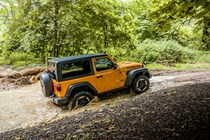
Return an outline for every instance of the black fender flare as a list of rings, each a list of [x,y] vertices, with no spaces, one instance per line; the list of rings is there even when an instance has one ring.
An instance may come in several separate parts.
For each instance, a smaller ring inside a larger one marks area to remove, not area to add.
[[[82,83],[77,83],[69,86],[66,93],[65,97],[69,99],[70,98],[72,97],[73,93],[72,91],[77,88],[83,87],[86,86],[92,90],[94,92],[92,94],[93,96],[97,94],[98,92],[97,91],[90,83],[86,82],[80,82]]]
[[[134,69],[130,71],[127,73],[127,77],[125,82],[125,86],[130,86],[131,85],[133,80],[137,74],[140,74],[149,77],[147,78],[151,78],[151,74],[149,72],[147,68],[137,68],[139,69]]]

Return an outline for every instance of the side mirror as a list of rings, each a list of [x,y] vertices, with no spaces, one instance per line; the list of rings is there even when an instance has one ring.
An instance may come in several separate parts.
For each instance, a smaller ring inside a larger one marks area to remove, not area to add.
[[[114,63],[114,70],[117,69],[117,65],[118,64]]]

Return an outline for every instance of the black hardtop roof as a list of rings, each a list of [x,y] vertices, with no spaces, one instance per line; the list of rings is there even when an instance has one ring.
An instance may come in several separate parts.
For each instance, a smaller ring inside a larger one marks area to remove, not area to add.
[[[91,58],[105,56],[109,56],[106,54],[86,54],[84,55],[72,56],[60,58],[56,58],[49,60],[49,62],[56,63],[67,61],[77,60],[82,59]]]

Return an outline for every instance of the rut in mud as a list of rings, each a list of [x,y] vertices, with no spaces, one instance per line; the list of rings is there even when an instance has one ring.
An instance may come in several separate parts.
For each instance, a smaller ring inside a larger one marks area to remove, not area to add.
[[[0,114],[0,132],[2,132],[22,127],[32,126],[42,124],[48,123],[55,120],[62,118],[66,116],[71,116],[77,114],[86,110],[97,110],[102,107],[106,105],[113,105],[120,101],[131,98],[136,95],[132,93],[119,93],[115,95],[112,95],[104,99],[100,99],[100,101],[94,101],[87,106],[70,112],[68,110],[62,109],[65,107],[59,107],[53,104],[50,99],[43,96],[41,90],[40,84],[38,83],[28,85],[23,87],[17,86],[16,89],[6,90],[0,91],[0,109],[1,107]],[[154,75],[151,80],[151,87],[150,91],[155,91],[185,84],[190,83],[195,83],[203,81],[210,81],[210,70],[198,69],[199,70],[185,71],[175,71],[175,73],[167,71],[166,72],[162,71],[154,71],[153,73]],[[143,96],[148,93],[144,93]]]

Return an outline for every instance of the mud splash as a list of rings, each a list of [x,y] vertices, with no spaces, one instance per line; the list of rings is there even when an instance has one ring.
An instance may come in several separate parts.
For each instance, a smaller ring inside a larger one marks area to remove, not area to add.
[[[152,77],[150,80],[151,84],[150,91],[149,89],[150,92],[155,91],[166,88],[176,86],[176,84],[173,80],[175,79],[175,76],[154,76],[156,77]]]

